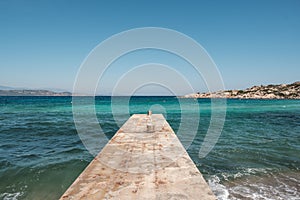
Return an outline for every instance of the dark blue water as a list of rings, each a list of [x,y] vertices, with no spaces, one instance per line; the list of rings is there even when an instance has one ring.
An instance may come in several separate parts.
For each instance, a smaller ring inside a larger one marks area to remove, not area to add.
[[[99,124],[108,139],[112,137],[121,124],[125,122],[130,114],[137,113],[144,113],[150,109],[155,113],[163,113],[176,133],[179,128],[183,116],[189,120],[190,127],[199,126],[194,140],[187,151],[212,188],[219,199],[299,199],[300,187],[300,100],[227,100],[227,108],[226,119],[222,133],[213,150],[205,158],[199,159],[198,153],[211,119],[211,103],[209,99],[197,99],[192,104],[190,100],[179,100],[174,97],[131,97],[128,103],[124,97],[115,97],[112,106],[110,97],[97,97],[95,107]],[[0,199],[58,199],[93,158],[82,143],[77,133],[73,119],[71,97],[0,97]],[[194,109],[195,103],[200,106],[200,112]],[[195,114],[200,116],[200,122],[195,119]],[[124,108],[128,109],[129,113],[125,112]]]

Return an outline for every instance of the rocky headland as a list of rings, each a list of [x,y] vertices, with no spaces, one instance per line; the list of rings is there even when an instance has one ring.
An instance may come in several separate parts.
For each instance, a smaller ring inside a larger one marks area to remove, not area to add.
[[[244,90],[231,90],[221,91],[209,93],[201,93],[189,94],[181,97],[184,98],[228,98],[249,99],[300,99],[300,81],[290,84],[271,85],[263,86],[264,85],[258,86],[254,86],[250,88],[248,88]]]

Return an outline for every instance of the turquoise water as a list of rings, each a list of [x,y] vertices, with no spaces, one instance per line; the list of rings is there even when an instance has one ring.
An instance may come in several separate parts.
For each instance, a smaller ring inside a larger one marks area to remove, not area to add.
[[[163,113],[175,132],[179,129],[182,116],[184,111],[191,127],[200,124],[195,139],[187,151],[219,199],[300,199],[300,100],[227,100],[227,112],[226,119],[222,133],[214,149],[203,159],[198,158],[198,152],[208,128],[211,116],[210,99],[189,100],[179,100],[174,97],[132,97],[128,106],[124,97],[115,98],[114,105],[117,111],[112,114],[111,101],[110,97],[97,97],[95,106],[99,123],[108,138],[112,137],[119,128],[118,124],[123,124],[127,120],[128,115],[123,108],[128,108],[130,113],[145,113],[148,109],[152,109],[154,113]],[[0,199],[58,199],[80,173],[94,157],[85,148],[78,135],[73,121],[71,97],[0,97]],[[200,112],[195,113],[194,104],[200,105]],[[194,118],[195,114],[200,114],[200,122]]]

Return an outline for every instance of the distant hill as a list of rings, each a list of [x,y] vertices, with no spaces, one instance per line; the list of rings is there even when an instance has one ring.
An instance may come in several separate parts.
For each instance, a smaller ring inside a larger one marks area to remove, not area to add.
[[[248,88],[244,90],[233,90],[221,91],[209,93],[199,93],[186,95],[181,97],[182,98],[229,98],[250,99],[300,99],[300,81],[290,84],[271,85],[263,86],[264,85],[258,86],[254,86],[250,88]]]
[[[6,86],[1,86],[0,84],[0,90],[13,90],[14,88]]]
[[[55,92],[48,90],[28,90],[10,89],[0,89],[0,96],[72,96],[72,93],[68,92]]]

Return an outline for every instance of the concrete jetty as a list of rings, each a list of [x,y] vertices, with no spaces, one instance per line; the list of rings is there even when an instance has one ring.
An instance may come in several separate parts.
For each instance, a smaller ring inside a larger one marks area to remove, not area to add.
[[[138,114],[131,116],[127,122],[123,125],[109,142],[87,167],[62,196],[60,200],[73,199],[115,199],[122,200],[135,199],[150,200],[157,199],[161,200],[178,199],[211,200],[216,199],[210,188],[180,142],[172,129],[165,119],[162,114],[154,114],[150,115]]]

